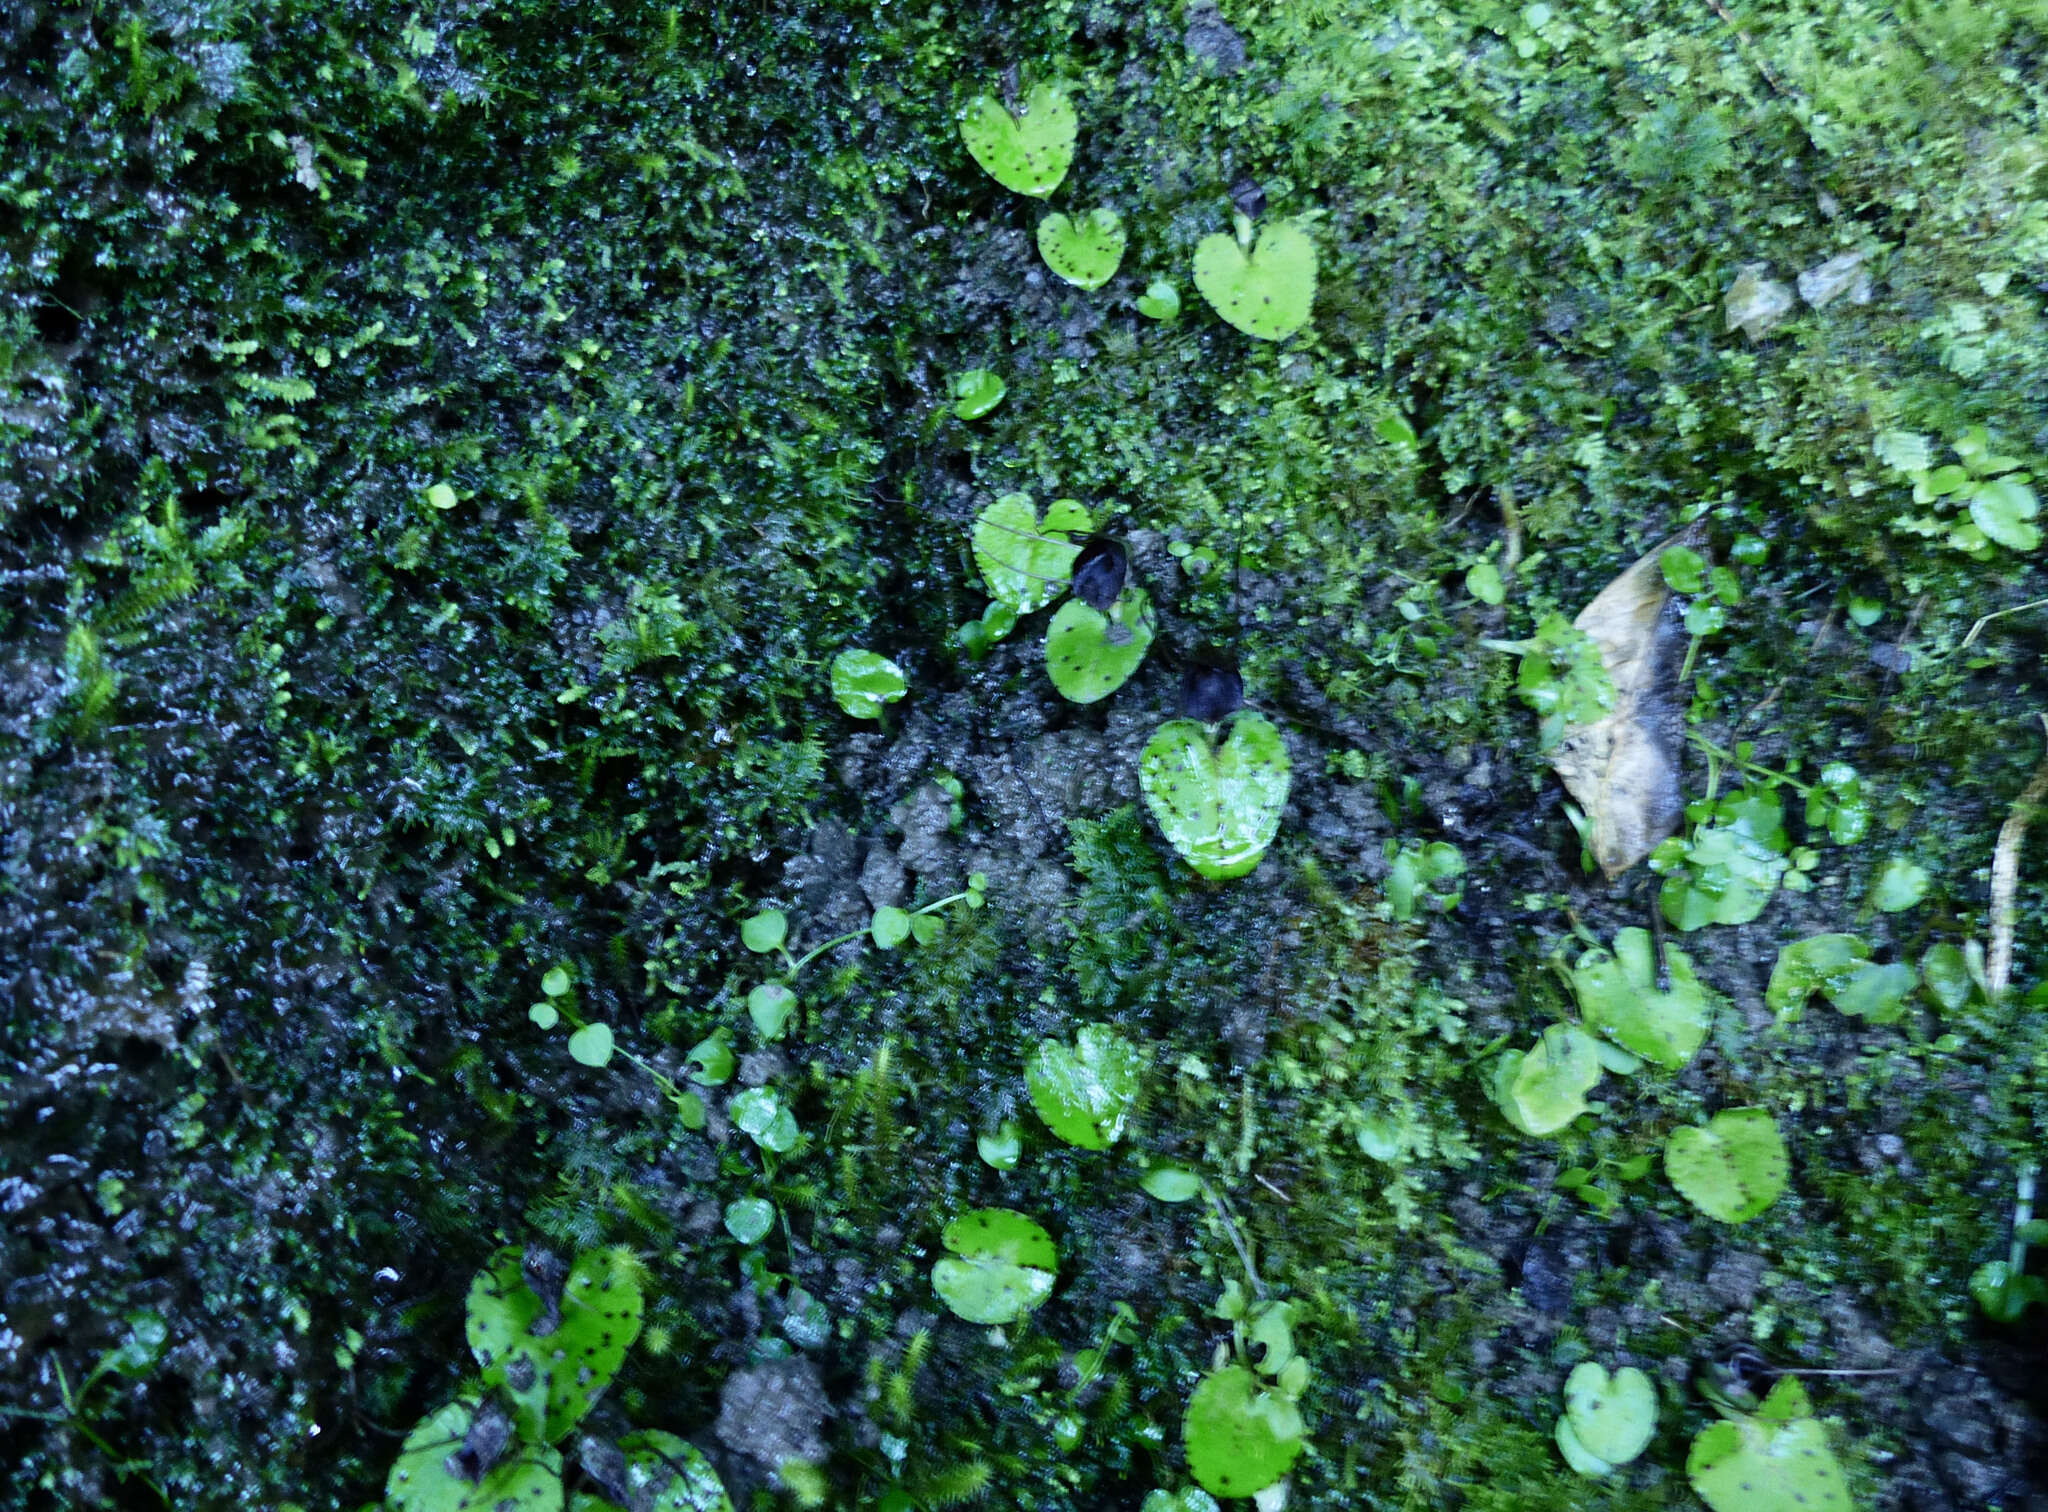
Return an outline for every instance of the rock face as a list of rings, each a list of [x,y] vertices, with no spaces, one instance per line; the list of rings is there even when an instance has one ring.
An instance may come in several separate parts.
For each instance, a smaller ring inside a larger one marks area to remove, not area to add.
[[[753,1460],[772,1472],[787,1460],[821,1461],[827,1452],[821,1428],[831,1409],[817,1365],[806,1357],[772,1361],[736,1372],[724,1383],[715,1431],[719,1442],[732,1452]]]
[[[1244,68],[1248,55],[1245,40],[1224,18],[1219,8],[1211,3],[1194,3],[1187,7],[1184,41],[1188,54],[1210,71],[1225,76]]]

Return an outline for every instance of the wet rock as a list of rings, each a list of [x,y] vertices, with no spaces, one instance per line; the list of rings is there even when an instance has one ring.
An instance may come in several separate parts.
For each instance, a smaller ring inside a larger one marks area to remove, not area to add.
[[[736,1372],[725,1383],[715,1430],[719,1443],[772,1469],[793,1458],[818,1463],[826,1454],[821,1428],[830,1410],[818,1366],[806,1357],[771,1361]]]
[[[1724,1254],[1714,1261],[1705,1279],[1705,1284],[1714,1301],[1732,1311],[1747,1311],[1754,1306],[1766,1264],[1760,1256],[1740,1252]]]
[[[1794,302],[1792,290],[1782,283],[1765,277],[1769,265],[1762,263],[1752,263],[1744,266],[1724,297],[1725,330],[1740,329],[1751,342],[1760,340],[1792,310]]]
[[[1850,251],[1838,255],[1801,273],[1796,281],[1800,295],[1812,308],[1820,309],[1846,293],[1853,304],[1862,305],[1871,302],[1872,291],[1869,273],[1863,268],[1864,254],[1860,251]]]
[[[926,878],[954,869],[956,849],[950,839],[953,799],[933,782],[923,782],[890,810],[890,821],[902,831],[902,840],[896,854],[900,862]]]
[[[2008,1469],[2000,1463],[1972,1458],[1963,1454],[1951,1451],[1937,1456],[1937,1471],[1942,1481],[1967,1505],[1986,1505],[2001,1499],[2009,1483]]]
[[[1991,1456],[1997,1448],[1997,1433],[1982,1404],[1968,1397],[1945,1396],[1934,1403],[1924,1415],[1924,1423],[1931,1434],[1952,1448],[1974,1456]]]
[[[737,1077],[741,1084],[748,1087],[761,1087],[779,1076],[787,1074],[790,1069],[788,1058],[778,1049],[767,1048],[746,1053],[739,1059]]]
[[[1205,0],[1195,0],[1187,6],[1184,44],[1189,55],[1208,71],[1220,75],[1233,74],[1245,66],[1249,52],[1244,38],[1229,25],[1216,5]]]
[[[906,887],[905,869],[895,852],[885,845],[877,843],[870,847],[860,878],[860,887],[870,906],[876,908],[900,905],[905,897]]]
[[[836,819],[825,818],[812,829],[805,854],[792,859],[785,867],[784,882],[799,910],[806,915],[815,916],[821,913],[835,888],[854,874],[858,855],[857,843],[851,831]]]
[[[1571,1309],[1573,1290],[1571,1271],[1560,1249],[1547,1241],[1538,1241],[1531,1244],[1523,1255],[1517,1284],[1526,1303],[1536,1311],[1552,1316],[1562,1316]]]

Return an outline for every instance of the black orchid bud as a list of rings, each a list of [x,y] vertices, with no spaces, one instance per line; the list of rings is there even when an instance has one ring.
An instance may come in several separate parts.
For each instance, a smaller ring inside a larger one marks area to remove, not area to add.
[[[446,1460],[446,1469],[453,1478],[477,1484],[491,1471],[503,1456],[512,1439],[513,1425],[511,1417],[496,1400],[488,1400],[477,1410],[461,1446]]]
[[[1107,612],[1122,590],[1128,578],[1128,555],[1121,543],[1108,536],[1094,535],[1084,543],[1072,569],[1070,584],[1073,596],[1099,612]]]
[[[1250,218],[1255,220],[1264,213],[1266,206],[1266,195],[1261,185],[1247,176],[1231,185],[1230,196],[1237,211]]]
[[[1183,673],[1182,716],[1213,725],[1244,706],[1242,679],[1228,655],[1206,648],[1189,662]]]

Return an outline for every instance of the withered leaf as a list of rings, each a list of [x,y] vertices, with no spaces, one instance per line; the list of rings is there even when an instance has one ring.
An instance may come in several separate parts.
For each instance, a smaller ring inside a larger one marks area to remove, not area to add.
[[[1683,812],[1677,761],[1683,714],[1677,698],[1677,671],[1686,639],[1677,605],[1673,602],[1658,563],[1665,550],[1686,540],[1683,534],[1659,545],[1620,574],[1578,614],[1573,624],[1596,642],[1615,692],[1611,711],[1594,723],[1569,726],[1552,757],[1552,766],[1588,816],[1588,848],[1609,879],[1637,864],[1674,831]]]

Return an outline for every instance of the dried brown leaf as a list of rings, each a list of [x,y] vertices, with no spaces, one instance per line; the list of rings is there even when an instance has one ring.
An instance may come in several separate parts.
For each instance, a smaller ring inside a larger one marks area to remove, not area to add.
[[[1580,612],[1573,623],[1596,642],[1615,691],[1611,711],[1598,722],[1568,727],[1551,763],[1590,821],[1589,848],[1609,879],[1638,863],[1675,830],[1683,811],[1677,762],[1683,715],[1677,700],[1677,668],[1686,636],[1658,563],[1664,550],[1687,539],[1681,535],[1656,547],[1619,575]]]

